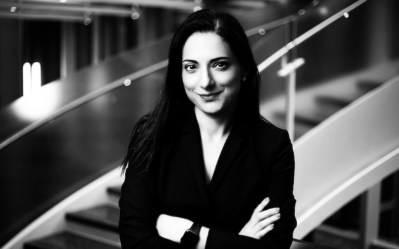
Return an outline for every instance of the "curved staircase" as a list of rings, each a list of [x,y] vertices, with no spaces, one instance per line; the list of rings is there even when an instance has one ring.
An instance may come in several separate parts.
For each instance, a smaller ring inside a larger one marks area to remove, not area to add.
[[[295,237],[300,239],[355,196],[368,188],[397,168],[396,150],[399,146],[398,131],[394,128],[399,126],[399,117],[392,111],[393,107],[399,106],[397,100],[392,100],[392,94],[397,92],[398,78],[384,85],[390,76],[398,74],[398,63],[394,62],[317,85],[316,87],[299,91],[297,95],[296,125],[294,149],[296,154],[297,168],[295,191],[298,200],[297,213],[299,224]],[[169,40],[146,47],[151,56],[148,60],[140,61],[133,65],[128,64],[139,54],[126,54],[102,69],[100,65],[96,70],[83,72],[75,78],[67,79],[71,84],[79,85],[81,78],[94,83],[80,92],[71,91],[68,85],[55,84],[44,89],[46,91],[65,92],[71,94],[63,97],[57,107],[61,107],[66,104],[92,92],[97,93],[97,97],[80,104],[78,110],[58,118],[61,114],[44,119],[46,130],[38,128],[30,138],[40,137],[46,135],[63,138],[54,128],[54,123],[63,125],[67,135],[78,137],[93,130],[93,139],[107,145],[93,154],[102,154],[106,151],[122,151],[120,143],[106,144],[107,139],[118,136],[119,142],[125,140],[132,123],[150,109],[160,84],[146,84],[150,82],[160,82],[163,74],[162,67],[165,53],[156,53],[164,50]],[[119,193],[119,187],[123,180],[118,169],[114,169],[121,155],[114,153],[112,157],[104,157],[103,161],[90,161],[88,157],[81,161],[95,168],[97,163],[110,164],[107,168],[112,170],[74,193],[54,206],[14,237],[4,248],[120,248],[117,230],[118,214],[117,201]],[[261,111],[264,116],[279,126],[283,127],[282,112],[284,104],[283,98],[277,98],[262,104]],[[358,146],[353,157],[340,158],[339,154],[334,153],[359,144],[352,144],[350,140],[360,143],[365,142],[363,138],[379,141],[378,150],[372,151],[372,147],[364,147]],[[144,77],[140,76],[129,88],[117,88],[125,78],[131,78],[130,71],[144,70],[158,62],[161,67],[152,69],[153,73]],[[18,125],[0,134],[0,139],[14,133],[13,129],[22,129],[35,122],[12,117],[16,112],[7,111],[0,113],[0,120],[19,120]],[[368,137],[368,132],[382,122],[389,136],[383,137]],[[120,109],[127,106],[138,110],[129,118],[119,119]],[[0,152],[17,154],[23,143],[18,141]],[[369,108],[379,112],[376,117],[384,122],[367,119]],[[292,248],[319,247],[294,240]],[[364,121],[361,131],[358,135],[351,125]],[[85,127],[75,133],[71,127],[78,122],[82,122]],[[96,92],[107,85],[110,81],[114,90],[107,92]],[[28,99],[15,102],[15,107],[29,105]],[[374,170],[378,173],[376,178],[371,179],[365,170]],[[92,112],[99,117],[91,122],[85,119]],[[101,130],[110,130],[110,127],[119,127],[108,134],[102,134]],[[392,118],[382,114],[389,109]],[[378,105],[386,100],[390,100],[387,106]],[[110,74],[104,74],[103,69],[111,70]],[[74,145],[69,145],[62,149],[71,149]],[[335,167],[343,173],[331,171]],[[89,149],[98,144],[87,144]],[[357,182],[352,179],[362,174]],[[61,148],[54,153],[63,154]],[[370,105],[374,101],[378,109]],[[72,149],[72,153],[80,153]],[[345,192],[339,192],[344,187]]]

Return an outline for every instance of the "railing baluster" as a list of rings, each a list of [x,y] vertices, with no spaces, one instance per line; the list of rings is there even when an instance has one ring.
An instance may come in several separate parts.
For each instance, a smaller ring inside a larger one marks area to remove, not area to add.
[[[360,241],[361,247],[359,248],[368,249],[372,244],[372,243],[378,239],[378,233],[380,210],[381,181],[374,186],[369,189],[369,190],[362,194],[361,217],[361,226]]]

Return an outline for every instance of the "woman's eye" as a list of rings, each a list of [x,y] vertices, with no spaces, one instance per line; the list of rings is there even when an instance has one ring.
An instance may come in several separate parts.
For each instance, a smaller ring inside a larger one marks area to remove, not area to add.
[[[188,65],[184,65],[184,69],[189,72],[193,72],[196,68],[197,67],[193,64],[186,64]]]
[[[223,69],[227,68],[227,63],[223,62],[218,62],[214,64],[213,67],[214,68],[219,69]]]

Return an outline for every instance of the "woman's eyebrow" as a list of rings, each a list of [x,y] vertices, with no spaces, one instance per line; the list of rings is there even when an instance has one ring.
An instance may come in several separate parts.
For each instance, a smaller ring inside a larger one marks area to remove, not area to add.
[[[230,59],[231,58],[227,57],[221,56],[223,57],[219,57],[211,59],[210,62],[213,62],[225,59],[230,60]],[[197,61],[189,59],[185,59],[181,62],[185,62],[198,63]]]
[[[181,62],[186,62],[197,63],[197,61],[189,59],[185,59]]]
[[[228,57],[218,57],[213,59],[209,62],[213,62],[225,59],[230,60],[230,58]]]

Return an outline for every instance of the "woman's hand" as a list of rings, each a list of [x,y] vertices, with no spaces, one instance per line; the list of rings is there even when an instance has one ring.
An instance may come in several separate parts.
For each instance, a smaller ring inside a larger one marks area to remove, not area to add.
[[[274,228],[274,224],[272,224],[280,218],[279,208],[273,208],[261,211],[266,207],[270,200],[266,198],[256,207],[250,219],[247,223],[242,229],[239,234],[257,239],[263,238],[262,237]]]
[[[158,234],[162,237],[173,241],[180,244],[180,240],[183,235],[184,235],[185,231],[191,227],[193,223],[192,221],[183,218],[171,216],[165,214],[161,214],[158,218],[157,220],[156,227],[158,231]]]

